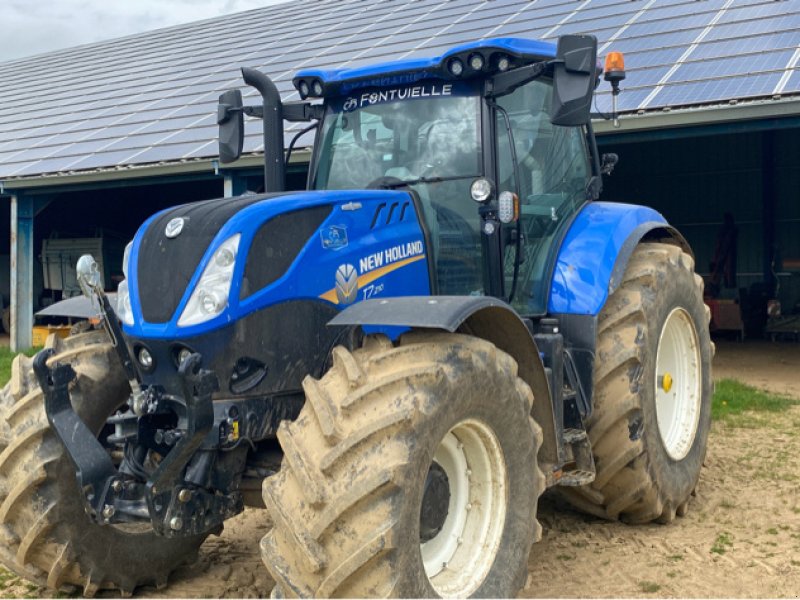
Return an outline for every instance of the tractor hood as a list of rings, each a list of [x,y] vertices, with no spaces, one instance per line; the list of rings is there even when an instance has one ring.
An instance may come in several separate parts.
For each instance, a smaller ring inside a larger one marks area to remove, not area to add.
[[[360,299],[361,286],[409,264],[414,269],[403,269],[404,275],[425,283],[412,285],[407,293],[429,293],[425,240],[411,195],[397,191],[353,191],[345,190],[246,195],[232,199],[216,199],[170,208],[151,217],[135,234],[126,267],[131,319],[123,324],[126,333],[137,337],[172,338],[195,336],[222,327],[266,306],[292,300],[314,300],[332,305],[349,304]]]

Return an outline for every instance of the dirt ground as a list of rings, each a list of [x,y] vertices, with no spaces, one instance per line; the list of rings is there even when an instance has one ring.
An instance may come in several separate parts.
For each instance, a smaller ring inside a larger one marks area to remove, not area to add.
[[[532,548],[528,580],[520,596],[529,597],[800,597],[800,406],[786,412],[753,419],[747,428],[733,428],[717,422],[713,425],[705,467],[688,515],[670,525],[630,526],[602,521],[570,510],[554,494],[543,497],[539,514],[543,527],[543,540]],[[221,536],[210,538],[201,550],[199,561],[176,572],[165,590],[140,588],[136,597],[268,597],[273,584],[259,558],[258,542],[270,526],[264,511],[249,510],[230,522]],[[718,342],[714,378],[731,377],[763,389],[800,397],[800,343]],[[46,594],[45,590],[26,588],[21,594]]]

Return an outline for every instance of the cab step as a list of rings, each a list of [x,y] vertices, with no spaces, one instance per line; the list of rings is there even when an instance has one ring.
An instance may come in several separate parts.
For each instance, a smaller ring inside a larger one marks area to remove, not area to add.
[[[586,485],[594,481],[596,474],[596,469],[587,433],[584,429],[569,428],[564,430],[563,435],[564,444],[572,454],[571,469],[563,471],[561,476],[558,480],[558,484],[562,486],[574,487]]]

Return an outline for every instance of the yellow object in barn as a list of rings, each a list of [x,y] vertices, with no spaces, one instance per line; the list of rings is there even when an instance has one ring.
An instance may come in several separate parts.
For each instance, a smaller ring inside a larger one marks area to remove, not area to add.
[[[32,332],[32,345],[35,347],[40,347],[44,346],[50,334],[54,333],[62,338],[66,338],[72,328],[71,324],[61,326],[34,326]]]

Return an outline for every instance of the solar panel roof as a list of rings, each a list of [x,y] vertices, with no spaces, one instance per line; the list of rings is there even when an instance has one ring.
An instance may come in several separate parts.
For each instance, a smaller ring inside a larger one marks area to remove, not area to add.
[[[566,33],[592,33],[598,37],[601,56],[610,50],[625,51],[627,74],[619,104],[621,111],[649,111],[749,99],[800,94],[800,1],[794,0],[392,0],[297,0],[287,3],[104,42],[91,44],[0,64],[0,179],[7,179],[214,158],[217,154],[215,115],[218,94],[228,88],[242,86],[239,66],[251,66],[270,74],[285,100],[299,99],[290,82],[297,70],[354,68],[375,62],[432,56],[470,40],[510,36],[553,40]],[[261,151],[260,127],[250,124],[244,152]],[[595,106],[603,112],[610,109],[609,89],[603,84]],[[287,140],[303,125],[287,124]],[[253,102],[257,93],[248,87],[244,95]]]

